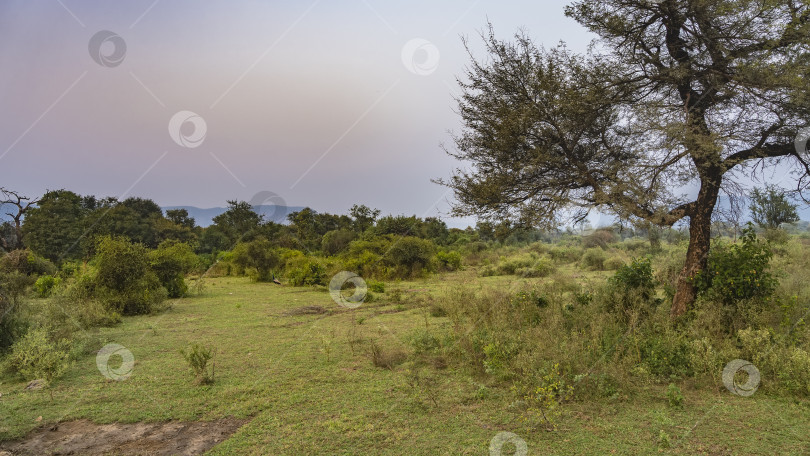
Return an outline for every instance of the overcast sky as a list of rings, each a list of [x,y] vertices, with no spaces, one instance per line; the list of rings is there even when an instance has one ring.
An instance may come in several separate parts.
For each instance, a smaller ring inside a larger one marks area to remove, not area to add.
[[[365,204],[388,213],[427,216],[447,213],[452,195],[429,179],[449,176],[457,163],[440,149],[441,143],[451,144],[450,131],[460,128],[454,105],[455,79],[469,62],[460,38],[468,35],[482,57],[478,34],[490,20],[499,36],[507,38],[523,27],[537,42],[552,46],[564,39],[573,50],[584,51],[592,36],[562,13],[567,1],[416,1],[348,0],[315,2],[162,0],[108,2],[69,0],[6,0],[0,4],[0,117],[0,185],[35,197],[48,189],[66,188],[85,195],[149,197],[161,205],[224,206],[227,199],[251,200],[258,192],[272,192],[289,205],[311,207],[320,211],[345,213],[353,203]]]

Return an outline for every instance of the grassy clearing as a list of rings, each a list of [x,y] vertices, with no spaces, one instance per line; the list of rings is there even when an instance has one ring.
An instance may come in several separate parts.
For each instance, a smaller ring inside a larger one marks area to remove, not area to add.
[[[537,283],[545,279],[517,279],[507,276],[480,278],[471,270],[413,282],[389,283],[385,294],[353,311],[336,306],[324,290],[251,283],[247,278],[220,278],[211,280],[204,295],[176,300],[163,315],[126,318],[118,327],[93,330],[97,350],[110,341],[131,349],[136,361],[132,375],[127,381],[110,381],[98,372],[94,352],[82,357],[55,386],[53,402],[48,391],[24,391],[25,384],[4,376],[0,385],[0,440],[17,439],[41,424],[87,417],[97,423],[179,420],[211,420],[228,416],[253,419],[225,442],[211,450],[213,454],[487,454],[490,441],[499,431],[512,431],[527,441],[530,454],[804,454],[810,451],[810,440],[805,431],[810,424],[810,403],[761,393],[749,398],[733,396],[723,389],[692,388],[688,381],[680,383],[686,401],[681,409],[668,406],[665,384],[651,383],[625,397],[565,404],[552,432],[516,406],[515,395],[501,384],[451,363],[446,368],[420,363],[417,356],[390,368],[374,367],[370,354],[372,341],[387,354],[414,351],[408,340],[414,332],[427,326],[437,333],[450,330],[448,318],[430,316],[429,304],[460,285],[515,290],[524,282]],[[215,384],[198,386],[179,350],[195,342],[214,348]],[[321,306],[328,312],[299,315],[289,311],[306,306]],[[577,273],[582,280],[600,280],[604,273]],[[398,302],[390,301],[399,289],[403,298]]]

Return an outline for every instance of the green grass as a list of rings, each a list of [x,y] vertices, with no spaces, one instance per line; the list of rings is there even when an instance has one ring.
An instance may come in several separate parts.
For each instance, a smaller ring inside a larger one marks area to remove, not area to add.
[[[53,389],[54,401],[47,390],[23,391],[25,384],[12,377],[0,377],[0,440],[19,438],[43,423],[34,420],[41,415],[44,423],[85,418],[99,423],[178,420],[211,420],[227,416],[252,419],[235,434],[212,450],[211,454],[278,454],[487,455],[490,441],[499,431],[513,431],[527,442],[530,454],[809,454],[810,407],[809,402],[757,394],[747,399],[721,390],[692,389],[687,382],[680,384],[685,400],[682,408],[670,408],[666,393],[668,382],[648,385],[630,395],[594,402],[576,402],[563,405],[556,430],[549,430],[511,404],[517,399],[509,389],[451,364],[446,370],[422,365],[422,373],[433,381],[416,387],[409,379],[414,360],[390,369],[373,367],[369,354],[371,339],[387,350],[413,351],[406,342],[410,333],[419,328],[448,329],[448,319],[428,316],[426,295],[439,299],[451,287],[460,285],[516,288],[521,281],[509,276],[478,278],[472,270],[412,282],[386,283],[387,293],[353,311],[337,306],[325,291],[254,283],[242,278],[211,279],[204,295],[176,300],[163,315],[127,318],[117,327],[92,331],[99,349],[110,341],[131,349],[137,363],[128,381],[108,381],[97,369],[94,353],[81,357]],[[213,347],[216,381],[211,385],[198,385],[179,351],[193,342]],[[285,315],[290,309],[318,305],[331,312],[318,315]],[[387,296],[396,288],[403,290],[401,303],[387,302]],[[661,430],[669,436],[671,449],[660,448]]]

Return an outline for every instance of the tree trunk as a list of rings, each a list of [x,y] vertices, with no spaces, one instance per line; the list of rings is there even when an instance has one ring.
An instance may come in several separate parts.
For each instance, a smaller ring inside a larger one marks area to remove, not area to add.
[[[705,269],[710,248],[711,232],[711,218],[719,192],[719,188],[707,189],[705,185],[701,188],[694,211],[690,216],[690,240],[686,256],[685,264],[679,276],[671,309],[671,317],[675,318],[683,315],[696,298],[696,289],[692,281],[696,274]]]

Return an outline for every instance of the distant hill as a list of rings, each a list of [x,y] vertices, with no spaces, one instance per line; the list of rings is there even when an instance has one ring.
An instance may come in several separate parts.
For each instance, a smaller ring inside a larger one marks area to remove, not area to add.
[[[200,208],[192,206],[168,206],[161,208],[165,211],[175,209],[184,209],[188,211],[190,217],[194,218],[197,226],[206,227],[213,224],[213,218],[225,212],[228,209],[223,207],[205,208]],[[254,206],[254,209],[259,214],[264,215],[264,219],[273,221],[278,223],[287,224],[286,218],[288,214],[302,210],[305,207],[295,207],[271,205]]]

